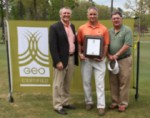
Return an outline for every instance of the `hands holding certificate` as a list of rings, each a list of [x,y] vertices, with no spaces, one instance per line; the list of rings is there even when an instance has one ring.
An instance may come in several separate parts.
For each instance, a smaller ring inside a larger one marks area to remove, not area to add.
[[[102,61],[103,59],[103,37],[98,36],[94,36],[86,35],[84,39],[83,48],[83,54],[81,51],[79,54],[80,59],[83,60],[88,59],[86,58],[92,59],[96,61]]]
[[[89,58],[85,57],[85,55],[83,53],[79,53],[80,60],[85,60]],[[99,61],[103,61],[104,58],[92,58],[93,60],[101,62]]]

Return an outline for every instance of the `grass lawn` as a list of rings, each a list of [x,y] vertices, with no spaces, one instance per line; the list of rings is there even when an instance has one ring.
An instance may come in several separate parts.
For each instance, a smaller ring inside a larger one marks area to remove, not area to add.
[[[94,109],[90,111],[86,111],[85,109],[84,102],[84,97],[82,92],[78,93],[79,92],[73,92],[72,95],[72,100],[71,102],[78,108],[75,110],[68,110],[68,115],[64,116],[58,114],[53,111],[52,104],[52,96],[47,94],[39,93],[30,94],[24,93],[13,93],[14,101],[14,103],[9,103],[8,100],[8,92],[9,94],[8,81],[7,65],[6,56],[6,51],[5,44],[0,44],[0,118],[81,118],[96,118],[100,117],[97,112],[96,105]],[[107,107],[105,116],[102,117],[105,118],[149,118],[150,116],[150,111],[149,113],[150,105],[150,74],[150,61],[149,48],[150,42],[145,41],[142,41],[141,46],[140,64],[139,91],[139,97],[138,101],[135,101],[135,89],[131,89],[130,92],[130,101],[128,109],[124,112],[120,114],[117,110],[109,110]],[[106,90],[106,105],[108,106],[110,102],[110,92]],[[95,93],[93,93],[95,104],[96,104],[96,97]]]

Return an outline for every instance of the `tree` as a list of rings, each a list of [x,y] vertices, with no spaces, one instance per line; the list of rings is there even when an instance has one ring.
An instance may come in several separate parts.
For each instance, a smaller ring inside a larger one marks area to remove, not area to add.
[[[21,19],[24,19],[25,11],[24,6],[22,2],[22,0],[17,0],[13,1],[14,0],[10,1],[11,9],[11,11],[9,17],[11,19],[19,19],[17,20]]]
[[[134,0],[134,3],[133,0],[132,1],[131,3],[131,0],[127,0],[126,4],[125,5],[126,8],[131,10],[131,11],[134,13],[130,15],[133,15],[129,17],[136,16],[138,16],[140,18],[140,22],[141,26],[150,26],[150,21],[149,23],[150,18],[149,20],[147,20],[147,16],[149,16],[150,10],[150,0]]]
[[[77,4],[79,5],[77,6],[73,9],[72,19],[75,20],[87,20],[87,9],[90,5],[91,7],[91,3],[83,1]]]
[[[0,3],[0,14],[1,18],[0,21],[1,19],[0,26],[1,27],[2,26],[3,18],[4,17],[3,14],[4,13],[3,10],[3,1],[1,0]]]
[[[72,10],[75,6],[75,0],[60,0],[62,1],[58,0],[50,0],[51,5],[50,3],[51,7],[50,8],[50,19],[53,20],[58,20],[59,18],[59,12],[60,8],[64,7],[62,6],[67,6],[71,8]]]
[[[103,20],[106,19],[110,19],[110,8],[108,6],[100,5],[96,5],[96,6],[98,9],[99,15],[99,19]]]
[[[106,19],[110,18],[110,8],[106,6],[103,6],[95,4],[92,0],[90,2],[86,0],[49,0],[9,0],[9,10],[10,18],[8,19],[16,19],[33,20],[59,20],[59,11],[63,6],[67,6],[71,8],[73,10],[72,19],[75,20],[87,20],[87,8],[90,6],[97,6],[98,10],[98,11],[100,15],[99,19]]]
[[[59,18],[59,9],[63,7],[64,1],[63,0],[59,1],[61,0],[50,0],[51,2],[50,15],[50,20],[58,20]]]
[[[65,0],[64,2],[64,6],[67,6],[71,8],[72,9],[76,8],[75,7],[75,0]]]
[[[89,1],[91,2],[81,1],[83,2],[78,2],[77,6],[73,9],[73,13],[72,18],[74,20],[87,20],[87,11],[88,7],[92,6],[96,6],[98,8],[99,18],[100,19],[109,19],[110,17],[110,8],[107,6],[102,5],[98,5],[93,2]]]
[[[10,10],[11,8],[10,13],[10,18],[13,19],[25,19],[30,20],[34,19],[35,20],[41,20],[50,18],[48,17],[50,6],[50,5],[48,1],[50,0],[41,0],[43,1],[39,0],[12,0],[10,1],[9,2],[11,7]]]

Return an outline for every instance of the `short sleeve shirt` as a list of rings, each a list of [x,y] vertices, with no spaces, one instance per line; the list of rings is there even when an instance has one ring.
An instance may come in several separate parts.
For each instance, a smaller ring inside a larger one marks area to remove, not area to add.
[[[128,26],[122,25],[120,31],[116,33],[115,34],[114,28],[111,28],[109,31],[110,36],[110,40],[109,53],[111,54],[115,54],[121,49],[124,44],[128,44],[126,45],[132,46],[132,32],[130,28]],[[120,56],[121,57],[125,57],[123,56],[127,55],[131,54],[131,48],[129,48],[125,53]]]

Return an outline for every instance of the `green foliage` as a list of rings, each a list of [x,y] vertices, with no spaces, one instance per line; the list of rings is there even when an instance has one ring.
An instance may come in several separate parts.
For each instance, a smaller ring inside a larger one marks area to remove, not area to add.
[[[75,6],[75,1],[73,0],[60,0],[62,1],[58,0],[51,0],[51,4],[50,13],[50,20],[58,20],[59,18],[59,12],[60,8],[64,7],[62,6],[67,6],[71,8],[72,10]]]
[[[127,15],[130,15],[130,17],[138,16],[140,19],[140,25],[143,26],[150,26],[150,21],[149,23],[150,17],[149,18],[150,8],[150,0],[136,0],[131,2],[131,0],[127,0],[127,1],[125,5],[126,8],[130,9],[132,13]],[[136,7],[133,7],[134,6]]]
[[[22,2],[22,1],[17,0],[15,1],[14,2],[11,7],[11,11],[9,16],[11,17],[9,18],[16,19],[18,20],[19,19],[24,19],[25,13],[25,8]]]
[[[149,23],[150,19],[150,14],[146,14],[144,18],[144,23],[142,24],[144,24],[148,27],[150,27],[150,21]]]
[[[49,5],[48,0],[41,0],[43,1],[39,0],[12,0],[11,2],[10,0],[10,4],[11,10],[9,15],[9,19],[25,19],[30,20],[35,19],[39,20],[48,19],[49,11],[50,7],[50,3]]]
[[[86,20],[87,18],[87,8],[92,5],[90,4],[92,3],[84,2],[85,1],[81,2],[78,6],[74,8],[72,16],[73,21],[74,20]]]
[[[3,7],[1,3],[0,6],[0,17],[2,15],[2,11],[1,7]]]
[[[98,9],[99,15],[99,19],[101,20],[106,19],[110,19],[110,8],[107,6],[102,5],[98,5],[93,2],[89,2],[86,0],[43,0],[9,0],[9,19],[13,19],[13,20],[17,19],[32,20],[59,20],[59,9],[64,6],[68,6],[72,9],[73,13],[72,16],[72,20],[87,20],[87,8],[90,6],[96,6]],[[149,15],[150,11],[150,0],[136,0],[132,2],[130,1],[132,0],[127,0],[125,6],[131,11],[123,11],[123,14],[126,18],[130,18],[134,16],[139,16],[140,18],[140,24],[144,26],[150,26],[150,21],[149,23],[150,17]],[[133,3],[135,4],[130,4]],[[132,7],[135,6],[137,7]],[[1,15],[1,11],[0,13]]]
[[[37,6],[37,12],[36,10],[37,14],[37,16],[36,14],[37,19],[41,20],[45,20],[49,18],[50,6],[50,5],[47,0],[42,0],[44,1],[38,0],[37,3],[38,3]],[[40,3],[40,4],[39,5],[39,3]]]
[[[64,5],[65,6],[67,6],[71,8],[72,9],[76,8],[75,7],[75,1],[73,0],[65,0]]]
[[[91,6],[96,6],[98,8],[99,18],[100,19],[109,19],[110,17],[110,11],[109,7],[101,5],[97,5],[93,3],[84,1],[81,1],[83,2],[79,2],[81,3],[77,5],[79,6],[77,6],[73,9],[73,13],[72,18],[74,20],[87,20],[87,9]]]
[[[59,1],[61,0],[51,0],[51,4],[50,13],[50,20],[58,20],[59,18],[59,9],[63,6],[64,2],[63,0]]]
[[[95,3],[93,2],[89,2],[85,1],[79,2],[72,0],[36,0],[11,0],[10,2],[9,0],[10,7],[11,11],[10,9],[9,19],[25,19],[30,20],[34,19],[39,20],[58,20],[59,18],[59,11],[61,7],[66,6],[70,7],[73,11],[72,18],[74,20],[86,20],[87,18],[87,8],[94,5],[95,6]],[[106,6],[104,6],[96,5],[98,7],[100,16],[99,18],[102,19],[108,19],[110,15],[109,12],[110,11],[108,7]]]
[[[110,19],[110,8],[107,6],[105,6],[101,5],[103,6],[97,5],[96,6],[98,9],[99,15],[99,19]]]

